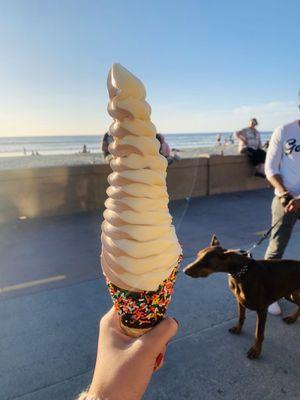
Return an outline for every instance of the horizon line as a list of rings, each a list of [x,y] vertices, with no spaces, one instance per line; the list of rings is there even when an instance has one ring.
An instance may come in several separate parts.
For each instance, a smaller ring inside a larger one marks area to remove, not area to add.
[[[106,133],[101,134],[97,133],[98,134],[92,133],[94,134],[88,133],[90,134],[58,134],[54,133],[56,134],[31,134],[25,135],[21,134],[17,135],[6,135],[4,136],[0,134],[0,138],[6,138],[27,137],[47,137],[72,136],[102,136]],[[187,134],[213,134],[213,133],[217,134],[234,133],[235,131],[230,130],[226,131],[222,131],[214,130],[215,131],[197,132],[164,132],[161,134],[165,135],[172,134],[176,135]],[[273,131],[271,130],[262,130],[264,131],[260,131],[260,133],[268,133]],[[160,133],[162,132],[158,132],[156,133]]]

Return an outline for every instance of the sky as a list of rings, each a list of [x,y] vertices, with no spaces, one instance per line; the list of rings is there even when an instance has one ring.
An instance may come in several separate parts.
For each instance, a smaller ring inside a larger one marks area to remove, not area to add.
[[[0,136],[100,134],[106,131],[111,121],[106,111],[107,102],[106,77],[112,63],[120,62],[143,81],[147,90],[147,99],[152,108],[152,120],[160,132],[173,133],[233,131],[245,126],[252,116],[259,120],[261,131],[273,130],[276,126],[298,118],[298,91],[300,87],[300,55],[298,42],[300,35],[300,0],[253,0],[249,2],[230,0],[179,0],[114,0],[0,0]]]

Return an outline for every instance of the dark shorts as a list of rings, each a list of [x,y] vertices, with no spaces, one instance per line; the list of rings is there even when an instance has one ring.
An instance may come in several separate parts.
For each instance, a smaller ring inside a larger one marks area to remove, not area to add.
[[[266,156],[266,152],[264,150],[260,149],[255,150],[255,149],[248,147],[242,150],[243,155],[244,154],[247,154],[251,162],[254,166],[265,163]]]

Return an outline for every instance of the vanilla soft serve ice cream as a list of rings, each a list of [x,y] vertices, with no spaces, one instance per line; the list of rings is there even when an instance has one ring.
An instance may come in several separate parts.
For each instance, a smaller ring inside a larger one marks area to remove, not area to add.
[[[119,64],[114,64],[109,72],[108,79],[109,102],[108,111],[114,120],[109,130],[114,139],[109,148],[112,155],[111,167],[113,172],[109,175],[108,180],[110,185],[107,191],[108,197],[105,203],[104,221],[102,225],[102,248],[101,261],[103,270],[108,280],[119,288],[131,291],[156,291],[163,281],[168,278],[177,264],[181,251],[168,208],[169,199],[166,186],[166,177],[167,161],[159,152],[160,144],[156,137],[156,129],[150,120],[151,108],[145,99],[146,93],[144,86],[140,80]]]

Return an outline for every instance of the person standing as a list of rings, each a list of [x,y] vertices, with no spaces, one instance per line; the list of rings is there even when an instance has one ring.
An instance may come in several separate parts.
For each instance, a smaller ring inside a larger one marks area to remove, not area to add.
[[[267,178],[275,190],[275,196],[272,203],[272,224],[279,222],[272,231],[268,247],[265,255],[265,259],[271,259],[282,258],[283,255],[292,233],[295,224],[300,217],[300,119],[291,123],[282,126],[276,129],[272,135],[267,154],[265,168]],[[281,315],[280,305],[276,302],[269,306],[269,313],[276,315]]]
[[[247,154],[251,162],[255,167],[255,176],[264,178],[266,177],[264,171],[264,165],[266,157],[266,152],[262,148],[262,146],[260,134],[256,128],[258,124],[257,120],[253,117],[249,122],[249,127],[245,128],[240,131],[236,132],[236,136],[239,142],[239,152],[242,154]]]

